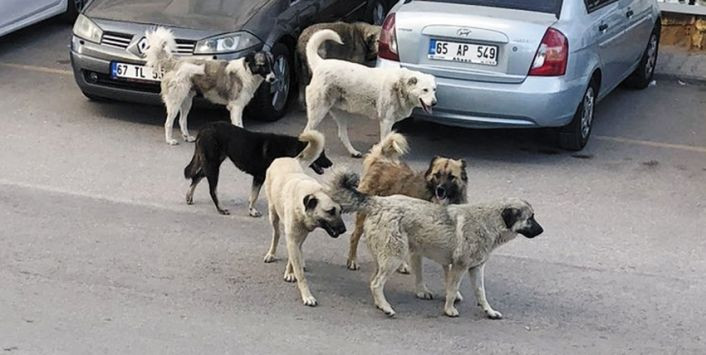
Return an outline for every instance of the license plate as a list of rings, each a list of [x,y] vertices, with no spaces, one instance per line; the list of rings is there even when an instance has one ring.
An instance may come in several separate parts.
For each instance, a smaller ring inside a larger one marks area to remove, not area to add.
[[[498,46],[484,45],[447,41],[431,39],[428,52],[428,58],[436,60],[451,61],[497,66],[498,50]]]
[[[152,67],[146,67],[146,66],[123,63],[115,62],[111,62],[111,74],[112,78],[154,82],[160,82],[164,73],[153,71]]]

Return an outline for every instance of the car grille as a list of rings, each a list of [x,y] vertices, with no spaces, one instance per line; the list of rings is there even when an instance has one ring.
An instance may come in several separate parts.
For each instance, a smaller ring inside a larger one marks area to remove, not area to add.
[[[108,46],[126,49],[131,41],[133,36],[128,34],[117,33],[111,32],[107,32],[102,35],[101,44]]]
[[[105,32],[102,37],[101,44],[104,45],[118,48],[125,49],[129,46],[134,36],[130,34],[119,33],[113,32]],[[196,42],[197,41],[192,40],[176,39],[177,47],[176,54],[181,55],[188,55],[193,54]]]

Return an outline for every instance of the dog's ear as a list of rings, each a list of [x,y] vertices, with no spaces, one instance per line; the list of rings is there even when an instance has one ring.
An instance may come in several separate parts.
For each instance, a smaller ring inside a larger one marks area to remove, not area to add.
[[[318,203],[318,199],[312,194],[310,194],[304,197],[303,203],[306,211],[311,211],[316,208],[316,207]]]
[[[427,170],[425,173],[425,180],[429,181],[429,178],[433,171],[433,169],[437,160],[441,158],[440,156],[435,156],[431,161]]]
[[[501,215],[505,224],[508,229],[512,229],[512,228],[518,220],[521,215],[521,211],[515,208],[506,208],[502,211]]]
[[[256,71],[257,67],[255,55],[256,55],[255,52],[251,52],[245,57],[244,62],[247,67],[252,74]]]
[[[461,172],[461,178],[464,182],[468,180],[467,171],[467,162],[464,160],[466,159],[461,159],[461,165],[462,163]]]
[[[414,77],[409,78],[407,82],[407,85],[412,86],[417,85],[418,82],[418,78],[413,76]]]

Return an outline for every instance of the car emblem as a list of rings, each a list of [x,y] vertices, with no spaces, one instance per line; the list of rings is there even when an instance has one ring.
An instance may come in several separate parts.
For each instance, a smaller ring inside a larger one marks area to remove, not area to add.
[[[146,51],[148,48],[149,47],[147,39],[144,37],[142,37],[137,43],[136,47],[137,53],[141,56],[145,56],[146,52]]]
[[[472,32],[470,28],[461,28],[457,30],[457,34],[458,36],[462,36],[466,37],[470,36]]]

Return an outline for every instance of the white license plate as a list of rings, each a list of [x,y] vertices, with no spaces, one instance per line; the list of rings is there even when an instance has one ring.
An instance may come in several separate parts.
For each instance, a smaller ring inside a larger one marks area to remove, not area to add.
[[[111,62],[111,76],[114,78],[126,79],[142,81],[160,82],[164,73],[152,71],[154,70],[150,67],[145,66],[115,62]]]
[[[438,60],[461,62],[497,66],[498,51],[498,47],[490,45],[482,45],[447,41],[431,39],[428,52],[428,58]]]

